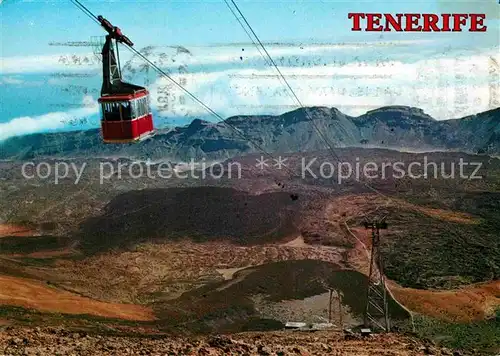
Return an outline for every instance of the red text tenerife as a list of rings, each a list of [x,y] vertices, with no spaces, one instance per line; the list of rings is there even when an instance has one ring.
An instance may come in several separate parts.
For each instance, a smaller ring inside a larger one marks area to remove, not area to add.
[[[418,14],[414,13],[400,14],[362,13],[349,13],[347,18],[352,19],[353,23],[352,31],[359,31],[363,30],[368,31],[427,32],[459,32],[466,30],[473,32],[484,32],[488,29],[484,24],[486,14]]]

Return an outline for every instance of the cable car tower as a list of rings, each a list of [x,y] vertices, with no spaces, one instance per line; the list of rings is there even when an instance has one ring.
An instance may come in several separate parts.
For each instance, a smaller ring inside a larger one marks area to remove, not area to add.
[[[108,33],[102,49],[103,79],[101,91],[101,96],[98,101],[101,105],[102,114],[101,121],[102,136],[105,143],[121,143],[138,142],[150,137],[154,134],[152,115],[150,108],[149,93],[146,88],[136,85],[128,83],[122,81],[121,71],[119,59],[118,44],[122,43],[132,48],[133,43],[123,34],[119,28],[114,26],[107,20],[98,15],[97,19],[101,25]],[[115,42],[117,55],[115,55],[113,41]]]
[[[390,327],[387,292],[384,275],[382,259],[379,252],[380,240],[379,229],[387,229],[387,223],[384,218],[379,221],[365,221],[364,225],[366,229],[371,229],[372,241],[369,273],[367,291],[367,298],[364,316],[364,328],[380,329],[386,332],[390,332]]]

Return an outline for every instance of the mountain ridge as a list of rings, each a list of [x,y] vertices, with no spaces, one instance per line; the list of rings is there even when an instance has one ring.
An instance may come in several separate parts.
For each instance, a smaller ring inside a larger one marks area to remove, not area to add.
[[[109,156],[179,160],[202,159],[224,159],[256,152],[262,148],[269,152],[284,153],[323,150],[328,148],[323,140],[325,136],[333,147],[371,147],[425,151],[446,150],[495,155],[500,154],[500,108],[460,118],[439,121],[427,114],[420,108],[404,106],[387,106],[369,111],[359,116],[350,116],[335,108],[321,106],[301,108],[278,115],[235,115],[215,124],[196,118],[189,125],[168,129],[160,129],[154,137],[138,144],[108,145],[102,143],[98,129],[50,133],[38,133],[10,138],[0,143],[0,159],[29,159],[39,157],[64,157]]]

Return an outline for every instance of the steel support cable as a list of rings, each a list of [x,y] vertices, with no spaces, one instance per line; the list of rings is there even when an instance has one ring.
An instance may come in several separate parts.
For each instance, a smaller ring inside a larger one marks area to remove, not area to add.
[[[229,4],[227,0],[224,0],[224,1],[229,9],[232,13],[238,22],[245,32],[252,42],[256,47],[259,53],[263,58],[266,64],[270,66],[273,64],[269,63],[267,57],[265,57],[262,53],[260,48],[255,42],[251,35],[248,31],[244,25],[241,21],[240,17],[237,15]]]
[[[311,122],[317,132],[330,149],[332,155],[340,162],[338,155],[334,151],[330,144],[307,111],[298,97],[295,93],[293,89],[290,85],[273,59],[270,55],[265,47],[239,8],[234,0],[230,0],[253,35],[265,53],[267,57],[272,65],[276,70],[295,100],[304,111],[306,116]],[[230,9],[233,14],[235,12]],[[227,5],[229,4],[224,0]],[[248,34],[248,31],[244,31]],[[253,40],[251,41],[255,44]]]
[[[236,127],[225,120],[221,115],[216,112],[176,81],[169,75],[141,53],[134,48],[125,44],[124,46],[141,58],[154,68],[157,72],[170,81],[189,96],[191,98],[219,120],[217,123],[222,123],[230,128],[241,138],[245,141],[250,142],[256,148],[268,157],[274,160],[276,160],[272,154],[267,151],[258,143],[248,137],[244,134]],[[71,0],[75,5],[83,11],[97,23],[100,25],[100,23],[95,15],[78,0]],[[292,177],[300,177],[289,168],[283,165],[283,166]]]
[[[153,67],[155,70],[170,81],[190,97],[196,102],[206,109],[212,115],[220,120],[215,123],[221,123],[232,129],[239,137],[246,141],[250,142],[255,147],[268,157],[275,160],[274,156],[263,148],[260,144],[251,139],[243,133],[235,126],[227,122],[223,117],[208,106],[199,99],[187,89],[185,88],[164,71],[157,66],[141,53],[134,48],[127,45],[124,46],[140,57]],[[283,165],[289,174],[293,177],[294,176],[299,176],[289,168]]]
[[[293,98],[304,111],[306,118],[309,120],[320,137],[325,143],[329,149],[330,153],[337,162],[341,163],[340,157],[336,154],[332,145],[327,138],[321,131],[298,97],[273,59],[268,52],[264,45],[255,32],[243,14],[234,0],[230,0],[250,31],[248,31],[229,4],[227,0],[224,0],[227,6],[238,21],[254,45],[258,47],[255,41],[256,40],[267,56],[266,63],[271,65],[275,68],[279,75],[280,81],[282,81],[290,92]],[[392,201],[392,199],[367,183],[365,182],[361,182],[365,187],[388,200],[386,206]],[[259,48],[258,48],[260,54],[263,55]],[[253,37],[249,34],[253,34]]]

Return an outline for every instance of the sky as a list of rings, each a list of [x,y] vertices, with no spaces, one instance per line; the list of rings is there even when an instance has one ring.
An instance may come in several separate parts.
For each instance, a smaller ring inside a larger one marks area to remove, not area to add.
[[[438,120],[463,117],[499,106],[499,25],[500,5],[497,0],[446,1],[442,0],[382,1],[305,1],[291,0],[273,1],[237,0],[237,4],[303,104],[336,107],[351,116],[385,105],[406,105],[420,107]],[[174,1],[162,0],[81,1],[96,15],[101,14],[121,29],[135,43],[135,47],[223,117],[241,114],[279,114],[296,108],[297,104],[277,76],[277,71],[267,65],[223,0]],[[104,31],[69,1],[3,0],[0,4],[2,33],[1,48],[0,96],[2,103],[0,122],[0,140],[25,133],[99,127],[99,114],[97,103],[101,82],[100,64],[92,46],[85,45],[92,37],[104,35]],[[434,33],[352,32],[348,12],[403,13],[486,13],[487,32]],[[156,126],[181,125],[197,118],[215,121],[202,107],[174,87],[122,47],[120,54],[124,79],[150,88]]]

